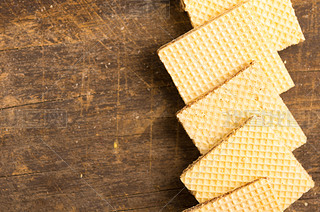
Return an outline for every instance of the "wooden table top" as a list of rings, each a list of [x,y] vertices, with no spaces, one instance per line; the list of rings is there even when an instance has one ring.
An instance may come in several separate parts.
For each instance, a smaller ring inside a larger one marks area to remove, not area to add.
[[[179,211],[195,205],[196,201],[179,180],[180,173],[198,157],[199,153],[175,117],[175,113],[184,106],[174,85],[155,52],[159,47],[191,29],[189,18],[179,7],[178,0],[155,0],[144,3],[138,0],[2,0],[0,4],[0,105],[1,109],[0,148],[0,211]],[[308,137],[308,143],[295,151],[295,155],[315,181],[317,185],[286,211],[320,211],[320,145],[318,140],[320,135],[320,0],[293,0],[294,7],[306,38],[305,42],[279,52],[297,86],[281,95]]]

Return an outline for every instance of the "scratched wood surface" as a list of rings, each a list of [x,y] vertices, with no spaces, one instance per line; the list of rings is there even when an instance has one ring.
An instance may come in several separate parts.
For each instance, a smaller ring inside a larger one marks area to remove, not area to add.
[[[151,1],[129,0],[1,0],[0,5],[0,115],[1,119],[0,138],[0,211],[180,211],[196,204],[196,201],[179,180],[182,170],[200,155],[176,119],[175,112],[182,108],[183,104],[168,74],[156,55],[156,51],[159,47],[191,29],[187,15],[179,7],[178,0],[155,0]],[[289,48],[280,54],[297,86],[282,96],[308,137],[308,143],[293,153],[316,181],[316,186],[288,209],[288,211],[320,211],[320,145],[318,141],[320,134],[320,33],[320,0],[293,0],[293,4],[307,40],[303,43]]]

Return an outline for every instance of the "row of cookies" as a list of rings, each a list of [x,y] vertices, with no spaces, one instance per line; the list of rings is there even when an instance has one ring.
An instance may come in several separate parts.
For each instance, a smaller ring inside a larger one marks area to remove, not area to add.
[[[304,193],[314,186],[312,179],[292,154],[293,150],[306,143],[306,137],[279,95],[292,88],[294,84],[285,66],[277,52],[289,46],[303,41],[304,37],[295,14],[290,0],[183,0],[183,5],[190,17],[194,29],[159,49],[158,54],[172,78],[186,106],[176,115],[199,150],[202,156],[185,170],[181,176],[182,181],[201,204],[188,211],[283,211]]]

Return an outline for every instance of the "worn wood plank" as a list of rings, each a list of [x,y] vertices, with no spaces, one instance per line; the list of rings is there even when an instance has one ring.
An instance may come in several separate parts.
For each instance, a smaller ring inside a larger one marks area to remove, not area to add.
[[[183,186],[179,179],[182,170],[200,155],[175,117],[175,113],[184,106],[182,101],[168,74],[155,53],[159,47],[191,29],[187,15],[179,8],[178,0],[156,0],[147,2],[135,0],[32,0],[28,1],[6,0],[0,2],[0,120],[0,211],[114,211],[179,211],[195,205],[196,201]],[[308,143],[293,153],[312,176],[317,186],[291,206],[287,211],[316,211],[319,207],[320,160],[319,129],[320,120],[319,29],[319,0],[306,1],[292,0],[307,39],[304,43],[288,48],[280,53],[297,86],[281,95],[308,137]]]

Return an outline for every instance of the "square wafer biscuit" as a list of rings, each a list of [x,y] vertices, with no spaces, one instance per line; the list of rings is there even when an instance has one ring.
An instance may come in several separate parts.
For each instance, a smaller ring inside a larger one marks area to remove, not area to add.
[[[268,79],[262,69],[256,63],[252,63],[239,72],[233,77],[212,91],[201,97],[178,112],[177,117],[196,146],[202,155],[215,145],[223,137],[239,125],[243,120],[248,118],[254,114],[260,114],[264,119],[260,126],[270,127],[274,127],[274,131],[282,140],[287,147],[292,151],[305,143],[307,139],[305,135],[281,98],[274,89],[268,86]]]
[[[158,50],[159,56],[173,80],[177,88],[185,103],[189,103],[196,98],[212,89],[236,73],[241,65],[252,60],[256,60],[268,77],[270,81],[270,86],[275,88],[279,94],[295,86],[281,59],[276,51],[272,51],[261,33],[259,26],[255,23],[251,15],[253,5],[249,2],[241,5],[198,28],[189,32]]]
[[[242,212],[253,211],[266,212],[264,211],[273,212],[278,212],[282,211],[270,183],[267,178],[263,178],[256,180],[225,194],[213,199],[186,210],[183,212],[209,212],[207,211],[216,212]]]
[[[262,33],[266,38],[267,41],[271,44],[271,48],[279,51],[286,48],[291,45],[297,44],[305,39],[290,0],[251,0],[253,5],[253,16],[260,27]],[[185,9],[188,13],[190,17],[192,25],[195,27],[199,26],[216,17],[222,14],[231,8],[240,3],[246,2],[248,0],[182,0]]]
[[[271,127],[261,127],[256,125],[259,118],[254,118],[248,120],[244,125],[229,135],[207,153],[201,157],[187,168],[181,176],[181,180],[186,186],[195,196],[198,201],[202,203],[261,177],[268,177],[282,210],[286,209],[288,206],[301,197],[301,195],[314,186],[312,179],[290,151],[284,146],[282,141],[276,136]]]

